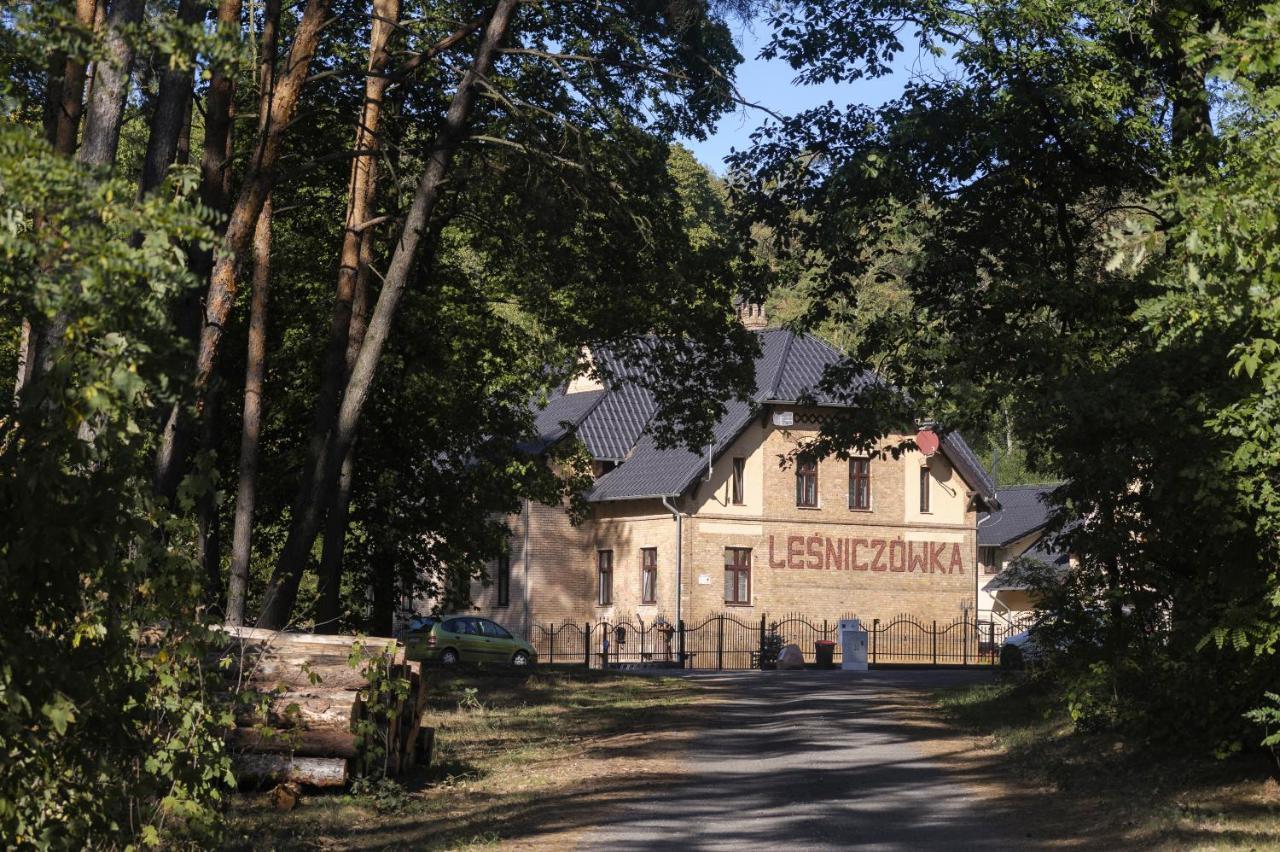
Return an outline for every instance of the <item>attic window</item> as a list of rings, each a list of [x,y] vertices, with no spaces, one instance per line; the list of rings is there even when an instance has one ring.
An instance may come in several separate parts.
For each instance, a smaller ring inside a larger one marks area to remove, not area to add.
[[[745,463],[746,459],[741,457],[737,457],[732,459],[732,470],[731,499],[733,505],[743,505],[745,501]]]

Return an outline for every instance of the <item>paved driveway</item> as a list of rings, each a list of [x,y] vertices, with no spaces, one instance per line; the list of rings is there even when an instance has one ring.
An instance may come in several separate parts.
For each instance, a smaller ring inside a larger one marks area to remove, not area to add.
[[[694,676],[722,694],[722,702],[695,736],[686,758],[686,775],[680,780],[654,788],[607,814],[583,840],[583,848],[745,849],[749,848],[846,849],[1021,849],[1038,845],[1017,828],[1019,804],[984,796],[974,774],[937,746],[931,708],[918,697],[922,690],[989,677],[988,672],[919,670],[865,672],[745,672]]]

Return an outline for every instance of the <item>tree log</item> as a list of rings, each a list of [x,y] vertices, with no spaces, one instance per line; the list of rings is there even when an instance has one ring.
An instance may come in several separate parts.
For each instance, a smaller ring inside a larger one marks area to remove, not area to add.
[[[376,647],[381,648],[396,642],[393,638],[359,635],[337,635],[302,633],[295,633],[245,626],[224,625],[216,629],[226,632],[229,636],[244,640],[252,640],[276,645],[289,644],[302,644],[351,647],[358,640],[364,648]]]
[[[265,708],[241,706],[236,710],[238,724],[250,726],[264,723],[272,727],[311,730],[351,731],[354,722],[361,717],[363,706],[355,689],[314,689],[289,691],[269,695]]]
[[[268,728],[237,727],[228,730],[225,739],[229,746],[236,751],[270,754],[291,754],[310,757],[354,759],[358,753],[356,734],[349,731],[325,730],[283,730]]]
[[[420,664],[414,663],[409,667],[410,693],[406,704],[408,716],[400,744],[400,766],[402,770],[410,768],[414,765],[417,756],[416,751],[418,736],[423,720],[426,690],[421,675]]]
[[[246,659],[243,665],[236,663],[224,671],[230,680],[241,680],[242,687],[266,691],[280,688],[286,690],[302,690],[315,688],[352,689],[368,688],[368,677],[361,671],[353,669],[344,663],[326,663],[312,664],[305,671],[300,661],[271,658],[255,659]]]
[[[348,779],[347,760],[340,758],[295,757],[272,754],[243,754],[233,757],[233,767],[237,780],[242,783],[248,781],[293,782],[306,784],[317,787],[340,787],[345,785]]]

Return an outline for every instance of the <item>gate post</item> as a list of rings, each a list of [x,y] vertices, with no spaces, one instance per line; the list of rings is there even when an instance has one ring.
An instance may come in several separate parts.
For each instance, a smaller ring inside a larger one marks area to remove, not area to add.
[[[937,664],[937,622],[935,618],[932,623],[933,627],[932,634],[932,662],[935,667]]]
[[[759,650],[759,654],[758,658],[760,669],[764,670],[764,659],[766,647],[766,616],[762,612],[760,623]]]
[[[989,624],[989,640],[990,652],[993,664],[999,659],[999,655],[996,652],[994,645],[994,619]]]
[[[549,663],[554,663],[555,639],[555,631],[553,622],[549,622],[548,625],[549,629],[548,632],[550,637],[549,658]]]
[[[717,618],[717,671],[723,670],[723,613]]]
[[[963,659],[963,663],[966,667],[968,664],[967,655],[968,643],[968,626],[969,626],[967,618],[964,619],[964,629],[962,632],[963,650],[962,648]]]
[[[678,623],[678,652],[677,656],[679,667],[683,669],[685,665],[685,623],[681,619]]]
[[[591,636],[592,630],[590,622],[584,622],[584,664],[589,670],[591,666],[590,660],[591,648]]]
[[[872,640],[872,645],[871,662],[876,662],[879,627],[880,619],[873,619]]]

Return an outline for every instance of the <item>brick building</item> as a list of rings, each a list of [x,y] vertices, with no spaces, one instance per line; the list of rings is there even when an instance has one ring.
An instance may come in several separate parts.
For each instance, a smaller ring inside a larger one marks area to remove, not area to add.
[[[798,612],[819,620],[853,612],[866,620],[908,613],[926,620],[949,621],[974,614],[977,596],[977,512],[998,506],[990,479],[958,433],[945,433],[929,458],[916,449],[894,458],[886,449],[905,436],[889,435],[876,452],[845,461],[831,456],[805,466],[779,463],[840,404],[815,391],[824,369],[840,355],[814,337],[779,329],[758,329],[762,351],[756,366],[756,393],[752,403],[733,402],[715,430],[714,441],[705,454],[658,448],[643,430],[657,406],[646,391],[632,385],[609,389],[589,379],[578,379],[556,395],[538,416],[539,441],[546,447],[576,432],[594,458],[598,477],[586,497],[593,510],[587,522],[573,527],[563,508],[533,505],[511,520],[510,555],[491,567],[492,585],[471,589],[477,610],[517,631],[528,632],[530,624],[622,620],[690,619],[729,610],[749,619],[767,613]]]

